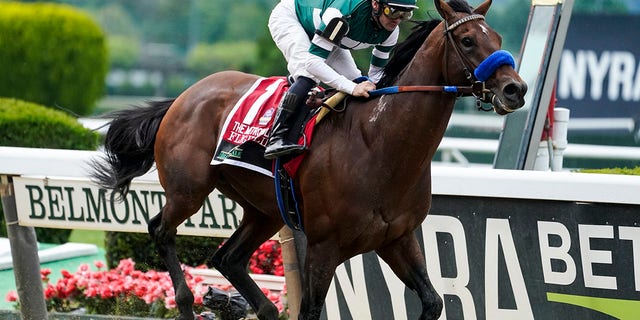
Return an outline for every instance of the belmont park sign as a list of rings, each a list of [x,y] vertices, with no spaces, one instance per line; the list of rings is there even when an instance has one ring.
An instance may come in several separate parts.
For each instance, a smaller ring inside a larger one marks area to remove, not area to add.
[[[126,197],[121,201],[113,194],[95,185],[87,183],[86,179],[52,179],[44,177],[14,177],[14,184],[19,224],[25,226],[33,226],[55,228],[102,230],[146,233],[148,220],[159,213],[166,200],[164,191],[157,182],[146,182],[134,181]],[[204,236],[229,237],[238,226],[242,218],[242,208],[216,190],[205,201],[199,211],[184,222],[178,229],[178,234]]]

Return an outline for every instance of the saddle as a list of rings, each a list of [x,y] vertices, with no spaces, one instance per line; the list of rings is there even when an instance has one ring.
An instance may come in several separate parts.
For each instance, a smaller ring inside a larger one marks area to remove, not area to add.
[[[302,222],[299,215],[292,182],[298,168],[307,153],[282,157],[276,161],[264,159],[264,150],[277,107],[289,84],[284,77],[259,78],[251,88],[239,100],[230,112],[221,129],[211,163],[211,165],[219,165],[224,164],[242,167],[256,172],[275,177],[278,203],[284,221],[292,228],[301,230]],[[305,102],[308,107],[303,107],[306,112],[301,112],[288,134],[291,141],[297,141],[301,144],[307,145],[311,142],[315,125],[321,121],[332,110],[339,112],[344,111],[346,103],[340,104],[347,95],[334,90],[324,90],[316,87]]]
[[[308,112],[301,112],[296,121],[294,128],[295,130],[291,130],[290,137],[293,140],[298,140],[303,137],[305,128],[309,123],[314,118],[314,122],[309,125],[314,125],[318,123],[331,111],[340,113],[346,110],[347,94],[341,92],[334,89],[321,89],[315,86],[308,94],[305,104],[308,108]]]

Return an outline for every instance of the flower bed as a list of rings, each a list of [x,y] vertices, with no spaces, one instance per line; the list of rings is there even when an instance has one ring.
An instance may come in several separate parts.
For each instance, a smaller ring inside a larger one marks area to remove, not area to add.
[[[144,272],[135,269],[135,262],[130,259],[125,259],[113,270],[103,270],[104,264],[100,261],[93,263],[98,270],[93,272],[88,264],[82,264],[74,274],[63,269],[61,278],[55,284],[49,281],[50,269],[42,269],[41,274],[44,285],[44,291],[47,307],[50,312],[56,312],[131,316],[163,318],[174,318],[178,314],[172,282],[167,272],[150,271]],[[283,274],[282,263],[279,244],[271,239],[261,246],[252,257],[250,268],[254,273],[267,274],[277,272]],[[195,296],[194,309],[198,314],[204,311],[203,298],[211,285],[226,291],[235,291],[231,285],[215,284],[197,273],[206,270],[205,266],[195,268],[183,266],[186,281]],[[274,302],[284,316],[284,306],[283,301],[284,289],[274,290],[263,288],[265,295]],[[19,309],[18,295],[14,290],[6,295],[7,301],[14,302]]]

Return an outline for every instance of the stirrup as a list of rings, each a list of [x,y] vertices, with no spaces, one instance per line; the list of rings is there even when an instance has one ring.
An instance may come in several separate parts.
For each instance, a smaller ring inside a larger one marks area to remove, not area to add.
[[[271,160],[287,155],[296,155],[301,153],[306,150],[306,145],[292,144],[291,145],[281,146],[272,150],[265,149],[264,158]]]

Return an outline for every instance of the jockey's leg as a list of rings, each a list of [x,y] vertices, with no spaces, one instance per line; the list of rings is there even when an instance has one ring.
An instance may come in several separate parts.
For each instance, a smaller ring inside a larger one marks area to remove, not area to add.
[[[309,91],[316,85],[316,81],[303,76],[299,76],[289,89],[285,94],[277,110],[276,116],[266,148],[264,157],[268,159],[274,159],[281,156],[294,153],[299,153],[304,150],[304,146],[299,144],[295,141],[291,141],[288,136],[290,129],[294,126],[295,122]]]

